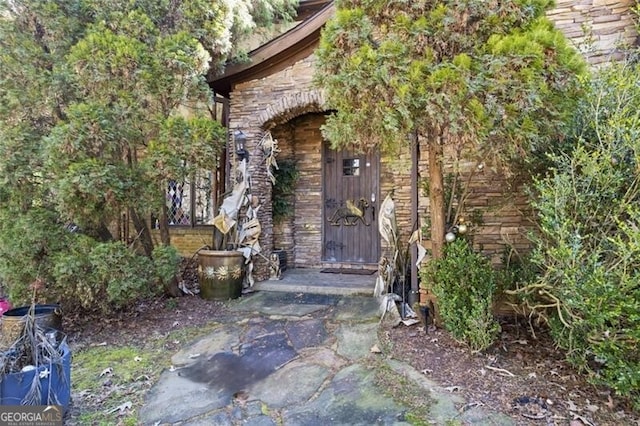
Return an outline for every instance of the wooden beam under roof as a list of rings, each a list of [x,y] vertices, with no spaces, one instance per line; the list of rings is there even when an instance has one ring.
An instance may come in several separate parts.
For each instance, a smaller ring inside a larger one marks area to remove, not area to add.
[[[249,53],[249,58],[248,62],[227,65],[223,74],[217,76],[210,73],[207,77],[210,86],[217,94],[227,97],[237,83],[263,77],[283,69],[310,54],[317,46],[322,28],[329,18],[335,14],[335,7],[332,1],[324,1],[324,6],[313,15],[290,30],[257,48]],[[309,0],[309,2],[320,2],[320,0]]]
[[[297,9],[297,15],[296,20],[300,21],[308,18],[317,12],[332,1],[330,0],[300,0]]]

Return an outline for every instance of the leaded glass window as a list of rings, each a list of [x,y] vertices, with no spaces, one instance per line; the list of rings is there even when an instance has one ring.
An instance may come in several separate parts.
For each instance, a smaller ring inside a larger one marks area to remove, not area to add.
[[[187,179],[183,181],[169,180],[167,184],[166,200],[167,206],[167,216],[169,225],[209,225],[213,223],[215,195],[214,197],[215,186],[215,176],[214,172],[203,170],[199,170],[191,179]]]

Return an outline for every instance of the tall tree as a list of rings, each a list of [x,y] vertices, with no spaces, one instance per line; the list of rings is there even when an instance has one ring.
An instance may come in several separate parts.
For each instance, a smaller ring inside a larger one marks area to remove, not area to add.
[[[204,75],[211,69],[220,69],[233,50],[235,38],[256,25],[255,15],[263,22],[288,16],[297,2],[293,0],[184,0],[140,0],[130,1],[84,0],[0,0],[0,215],[5,222],[0,227],[0,252],[7,251],[13,240],[24,231],[24,241],[48,241],[64,224],[73,223],[97,243],[116,240],[112,225],[122,212],[129,212],[140,247],[149,258],[154,250],[147,218],[166,209],[165,192],[167,178],[181,179],[198,168],[213,169],[225,136],[225,130],[210,115],[212,97]],[[64,235],[29,252],[34,264],[20,279],[45,275],[46,280],[54,279],[40,266],[58,250],[63,250]],[[9,258],[0,263],[0,281],[15,281],[17,276],[8,272],[17,264]],[[35,215],[44,227],[16,228]]]
[[[477,159],[493,158],[500,165],[528,158],[532,153],[543,151],[552,138],[560,133],[578,92],[576,77],[584,68],[583,62],[562,36],[543,15],[552,2],[547,0],[526,0],[504,1],[493,0],[383,1],[338,0],[336,16],[325,27],[318,52],[317,83],[325,89],[329,105],[337,111],[327,119],[324,134],[336,146],[354,146],[363,150],[376,149],[388,150],[409,143],[408,135],[415,130],[428,144],[432,254],[436,259],[441,256],[445,230],[443,174],[443,148],[449,146],[470,153]]]

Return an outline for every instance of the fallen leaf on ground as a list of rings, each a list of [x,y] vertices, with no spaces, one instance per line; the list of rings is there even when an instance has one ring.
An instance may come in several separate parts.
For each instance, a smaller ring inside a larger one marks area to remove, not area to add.
[[[481,402],[471,402],[466,404],[459,409],[459,412],[464,412],[470,409],[477,407],[484,406],[485,404]]]
[[[613,409],[615,405],[615,404],[612,399],[610,395],[608,395],[608,400],[605,404],[609,409]]]
[[[583,425],[590,426],[595,426],[593,423],[584,417],[579,415],[575,413],[572,413],[573,417],[572,423],[573,425],[573,422],[579,420]],[[577,424],[580,425],[580,423]]]
[[[132,401],[128,401],[123,403],[118,406],[111,409],[106,412],[108,414],[112,414],[116,412],[119,412],[119,414],[124,414],[128,409],[129,411],[132,407]]]

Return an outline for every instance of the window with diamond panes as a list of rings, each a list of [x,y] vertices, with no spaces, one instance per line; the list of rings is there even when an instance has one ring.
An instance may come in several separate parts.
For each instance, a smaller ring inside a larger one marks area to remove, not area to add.
[[[210,171],[201,170],[197,172],[192,179],[183,181],[169,180],[167,184],[166,200],[167,202],[167,217],[169,225],[208,225],[212,224],[214,213],[214,206],[215,174]]]
[[[190,219],[190,209],[188,208],[190,199],[191,186],[188,181],[183,181],[169,180],[167,186],[167,209],[168,223],[171,225],[187,225],[191,224]]]

